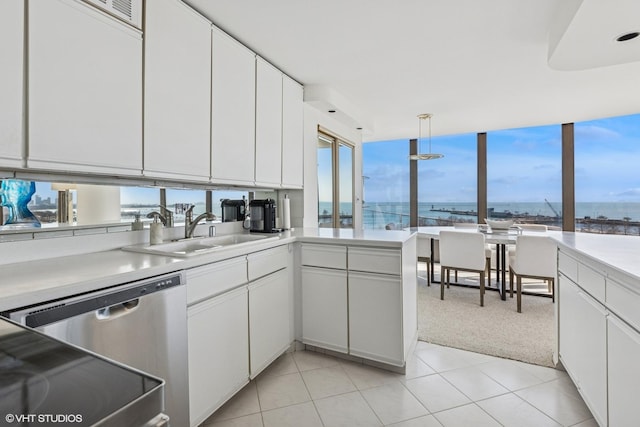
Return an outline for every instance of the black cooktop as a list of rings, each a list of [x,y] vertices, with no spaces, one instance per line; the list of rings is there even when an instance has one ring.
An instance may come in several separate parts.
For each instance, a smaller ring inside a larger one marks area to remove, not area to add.
[[[90,426],[102,421],[125,406],[131,406],[143,396],[157,392],[162,397],[162,381],[39,333],[0,318],[0,426]],[[160,406],[155,414],[160,413],[162,407],[160,398]]]

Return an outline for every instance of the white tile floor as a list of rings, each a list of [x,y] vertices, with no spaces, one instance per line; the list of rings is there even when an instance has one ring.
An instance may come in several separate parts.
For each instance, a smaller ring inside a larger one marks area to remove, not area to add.
[[[204,423],[203,426],[234,427],[395,426],[399,427],[466,426],[564,426],[597,427],[596,423],[566,373],[552,369],[450,348],[419,342],[408,364],[407,373],[402,375],[310,351],[302,351],[284,354]]]

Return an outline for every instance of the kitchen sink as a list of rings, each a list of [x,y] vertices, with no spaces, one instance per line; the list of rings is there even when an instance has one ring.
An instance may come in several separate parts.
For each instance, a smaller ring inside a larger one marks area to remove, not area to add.
[[[153,245],[148,244],[127,246],[121,249],[129,251],[164,255],[178,257],[187,257],[211,252],[234,246],[243,245],[247,245],[258,241],[262,242],[278,239],[278,236],[247,234],[231,234],[212,237],[197,237]]]

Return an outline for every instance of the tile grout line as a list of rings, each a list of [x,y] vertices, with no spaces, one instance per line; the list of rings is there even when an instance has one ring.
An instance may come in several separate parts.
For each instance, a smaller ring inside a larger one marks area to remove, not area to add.
[[[292,353],[292,358],[305,387],[310,398],[310,402],[311,402],[318,417],[323,427],[326,427],[325,423],[318,409],[315,401],[312,396],[308,386],[301,371],[294,355]]]

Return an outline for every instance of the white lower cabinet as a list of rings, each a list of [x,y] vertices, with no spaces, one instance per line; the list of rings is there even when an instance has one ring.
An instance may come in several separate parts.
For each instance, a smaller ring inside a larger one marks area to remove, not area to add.
[[[200,424],[246,384],[249,380],[249,358],[247,260],[247,256],[240,256],[187,270],[188,359],[189,363],[189,405],[190,423],[192,427]]]
[[[348,277],[349,341],[351,355],[400,366],[404,365],[403,343],[402,280],[400,276],[385,275],[369,273],[349,272]]]
[[[407,356],[415,343],[417,335],[416,270],[416,238],[411,238],[400,248],[385,248],[303,243],[301,249],[302,339],[303,343],[399,367],[405,367]]]
[[[290,309],[288,276],[286,268],[275,272],[249,283],[249,330],[250,352],[250,378],[254,378],[265,368],[288,348],[290,344]]]
[[[194,305],[188,308],[188,340],[189,368],[190,426],[198,426],[227,400],[248,383],[249,379],[248,295],[247,286],[242,287]]]
[[[302,286],[302,339],[304,343],[344,353],[348,352],[347,271],[322,268],[303,266],[301,270]]]
[[[607,321],[608,333],[608,390],[609,426],[624,426],[637,425],[640,415],[639,395],[640,373],[640,334],[615,316],[610,314]]]
[[[606,425],[607,411],[607,312],[603,305],[598,302],[566,277],[562,277],[560,284],[561,293],[560,322],[561,331],[560,352],[563,363],[590,409],[595,419],[602,425]]]

